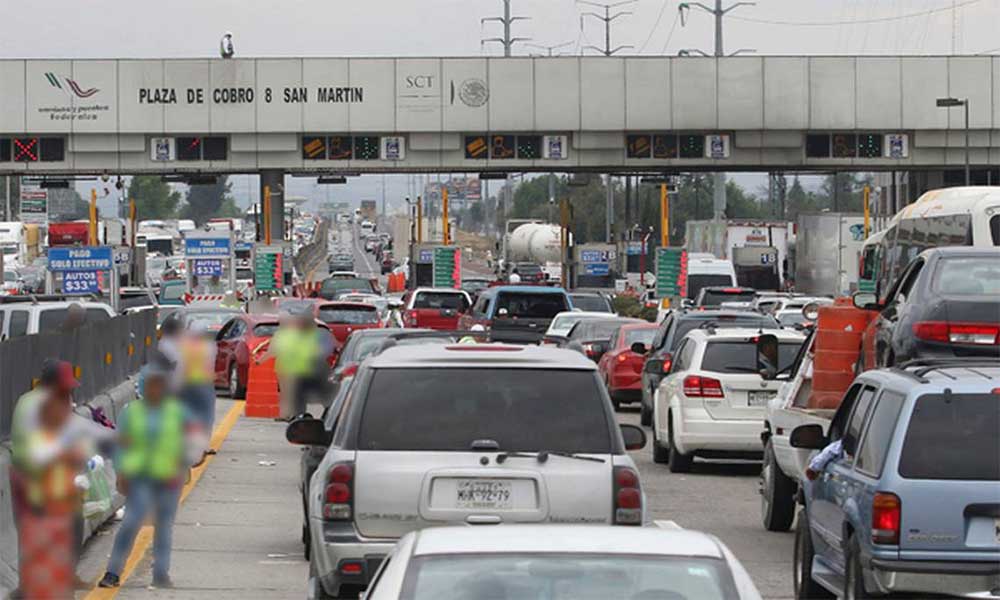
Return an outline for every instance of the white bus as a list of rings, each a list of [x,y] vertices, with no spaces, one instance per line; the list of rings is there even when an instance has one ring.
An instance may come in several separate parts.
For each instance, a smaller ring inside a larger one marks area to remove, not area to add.
[[[1000,247],[1000,186],[946,188],[927,192],[892,218],[885,229],[869,237],[863,246],[859,268],[859,290],[875,292],[880,296],[887,293],[892,284],[909,262],[926,249],[947,246]]]

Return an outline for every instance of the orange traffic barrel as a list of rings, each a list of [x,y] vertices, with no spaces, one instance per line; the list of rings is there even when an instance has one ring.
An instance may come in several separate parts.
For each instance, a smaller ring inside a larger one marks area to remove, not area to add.
[[[854,368],[860,353],[862,334],[876,313],[854,307],[851,298],[843,297],[835,300],[833,305],[819,307],[814,352],[812,391],[809,401],[810,408],[830,408],[818,404],[839,404],[841,395],[849,387],[855,376]]]
[[[274,368],[274,359],[270,358],[258,364],[257,359],[267,346],[260,346],[253,354],[249,362],[248,377],[246,396],[245,413],[246,417],[273,418],[280,416],[278,381]]]

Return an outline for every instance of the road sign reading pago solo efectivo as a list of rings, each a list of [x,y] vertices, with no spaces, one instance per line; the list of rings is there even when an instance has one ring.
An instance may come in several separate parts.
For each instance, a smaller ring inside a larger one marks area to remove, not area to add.
[[[685,297],[687,292],[687,278],[688,260],[687,251],[681,248],[667,248],[657,248],[656,263],[656,280],[657,294],[658,298],[679,297]]]

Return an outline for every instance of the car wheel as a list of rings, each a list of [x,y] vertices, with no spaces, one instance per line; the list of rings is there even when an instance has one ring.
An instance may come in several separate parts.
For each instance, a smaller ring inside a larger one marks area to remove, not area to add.
[[[693,464],[693,456],[689,454],[682,454],[676,449],[672,421],[672,415],[668,413],[668,435],[669,453],[668,466],[671,472],[676,473],[686,473],[691,471]]]
[[[666,464],[669,459],[669,449],[662,446],[657,434],[657,429],[655,425],[652,426],[652,458],[655,464]]]
[[[641,425],[646,426],[650,426],[652,422],[652,411],[643,400],[640,409],[640,421]]]
[[[860,557],[860,546],[856,537],[852,535],[848,542],[848,553],[845,559],[846,567],[846,571],[844,579],[844,589],[842,595],[843,600],[860,600],[874,597],[867,593],[864,586],[864,580]]]
[[[794,599],[799,600],[808,600],[834,598],[832,594],[813,580],[811,575],[814,553],[806,510],[802,509],[799,513],[795,536],[793,560],[793,573]]]
[[[244,399],[246,394],[246,386],[240,384],[239,380],[237,363],[233,362],[230,366],[228,377],[228,387],[230,398],[235,400],[238,399]]]
[[[765,448],[760,477],[761,493],[761,514],[764,527],[770,531],[786,531],[790,528],[794,518],[796,485],[794,481],[782,472],[776,461],[773,446],[769,439]]]

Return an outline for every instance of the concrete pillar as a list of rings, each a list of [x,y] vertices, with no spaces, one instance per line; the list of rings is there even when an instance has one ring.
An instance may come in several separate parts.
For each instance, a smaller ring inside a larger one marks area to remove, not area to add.
[[[261,208],[263,214],[264,188],[270,185],[271,201],[270,228],[273,243],[280,242],[284,237],[285,226],[284,221],[284,171],[277,169],[267,169],[259,172]],[[263,215],[260,220],[263,224]],[[265,239],[262,234],[261,239]]]

